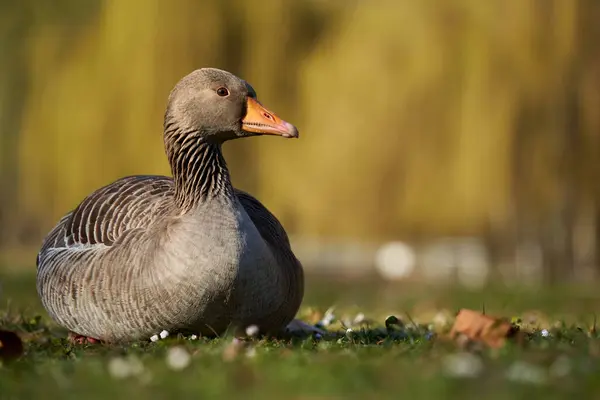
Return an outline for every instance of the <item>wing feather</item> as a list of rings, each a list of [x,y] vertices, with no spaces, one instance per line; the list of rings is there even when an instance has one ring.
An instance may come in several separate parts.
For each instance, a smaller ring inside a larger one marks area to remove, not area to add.
[[[75,209],[64,216],[46,237],[38,256],[38,266],[40,257],[49,249],[89,246],[111,246],[128,231],[151,226],[153,222],[168,215],[173,209],[174,186],[171,177],[147,175],[125,177],[97,190],[84,199]],[[246,192],[236,189],[235,192],[239,200],[261,235],[281,264],[290,274],[295,275],[301,280],[302,266],[292,251],[287,233],[276,217],[258,200]]]
[[[263,238],[270,246],[279,251],[291,252],[291,248],[288,236],[284,228],[278,220],[261,202],[251,195],[236,188],[235,192],[240,202]]]
[[[172,179],[164,176],[145,175],[125,177],[97,190],[84,199],[75,209],[64,216],[46,237],[41,249],[40,254],[51,248],[68,247],[94,246],[98,245],[111,246],[127,231],[138,228],[144,228],[150,226],[156,219],[165,217],[170,210],[168,206],[174,196],[173,183]]]
[[[285,303],[281,306],[287,310],[281,315],[295,315],[299,308],[303,298],[304,292],[304,275],[302,265],[293,252],[290,243],[287,233],[276,217],[259,201],[249,194],[240,190],[236,189],[237,197],[256,227],[262,237],[269,246],[274,255],[278,261],[279,265],[287,279],[289,293]]]

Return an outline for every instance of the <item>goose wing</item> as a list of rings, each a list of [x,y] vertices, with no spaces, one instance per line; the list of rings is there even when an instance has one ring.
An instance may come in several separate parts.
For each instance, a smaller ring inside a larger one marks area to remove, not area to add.
[[[302,266],[300,262],[293,253],[287,233],[279,221],[261,202],[251,195],[235,188],[237,197],[262,237],[265,241],[278,261],[279,265],[284,271],[289,280],[289,283],[295,288],[289,293],[295,293],[296,295],[289,299],[288,306],[291,308],[298,308],[302,300],[304,289],[304,278]]]
[[[158,218],[164,217],[170,211],[169,204],[173,202],[174,188],[172,179],[164,176],[143,175],[125,177],[97,190],[84,199],[75,209],[64,216],[46,237],[42,245],[37,262],[39,267],[40,257],[48,250],[54,248],[60,248],[106,246],[111,246],[129,230],[148,227]]]

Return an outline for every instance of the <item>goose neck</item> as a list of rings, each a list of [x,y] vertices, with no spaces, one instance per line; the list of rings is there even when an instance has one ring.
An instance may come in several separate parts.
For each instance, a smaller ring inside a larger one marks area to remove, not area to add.
[[[227,165],[222,152],[221,143],[210,141],[198,131],[186,132],[166,132],[165,138],[167,152],[175,186],[175,197],[177,204],[184,212],[189,211],[212,198],[218,197],[231,198],[234,194]]]

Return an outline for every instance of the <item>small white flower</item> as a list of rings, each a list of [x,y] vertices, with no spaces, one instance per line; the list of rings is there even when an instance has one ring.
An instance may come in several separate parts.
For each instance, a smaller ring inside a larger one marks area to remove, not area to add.
[[[180,346],[175,346],[177,347],[170,348],[167,353],[166,360],[168,367],[172,369],[177,371],[181,370],[185,368],[190,364],[191,360],[191,356],[186,349]]]
[[[124,379],[130,376],[139,375],[144,371],[143,365],[137,358],[133,357],[123,358],[125,357],[116,357],[109,360],[108,366],[109,374],[113,377],[117,379]]]
[[[353,322],[356,325],[358,325],[364,322],[365,320],[366,319],[364,314],[362,313],[360,313],[356,315]]]
[[[350,328],[348,328],[345,333],[345,334],[348,339],[352,339],[354,331]]]
[[[540,330],[542,331],[540,332],[543,337],[548,337],[549,335],[549,331],[546,329],[542,329],[544,330]]]
[[[130,364],[130,367],[133,372],[134,375],[139,375],[143,373],[144,371],[144,366],[141,360],[138,358],[134,356],[130,356],[129,355],[128,360]]]
[[[467,352],[463,353],[458,353],[447,356],[444,360],[444,367],[447,375],[458,378],[474,378],[482,373],[484,367],[483,363],[479,357]]]
[[[257,357],[256,356],[257,352],[255,347],[251,347],[246,350],[246,357],[251,358]]]
[[[520,361],[517,361],[511,365],[506,374],[507,379],[513,381],[522,383],[539,384],[544,384],[547,380],[547,375],[545,370],[538,366]]]
[[[160,338],[163,339],[164,339],[169,336],[169,332],[165,330],[163,330],[160,334]]]
[[[155,342],[159,340],[159,336],[155,334],[156,335],[151,336],[150,339],[153,342]]]
[[[131,372],[129,364],[124,358],[118,357],[110,360],[108,366],[109,374],[113,377],[117,379],[123,379],[131,375]]]
[[[438,312],[433,318],[433,323],[434,327],[441,328],[448,326],[450,323],[450,317],[447,313],[443,312]]]
[[[191,340],[197,340],[198,338],[198,336],[194,334],[193,333],[190,337]]]
[[[335,315],[333,313],[334,309],[332,306],[331,308],[327,309],[322,319],[318,323],[317,325],[322,327],[326,327],[330,325],[335,319]]]
[[[246,335],[250,337],[253,337],[259,334],[259,329],[257,325],[251,325],[246,328]]]
[[[568,357],[564,355],[561,355],[553,362],[549,369],[550,375],[557,377],[564,377],[570,374],[572,369],[572,364]]]
[[[153,374],[149,371],[146,370],[138,376],[139,382],[143,385],[147,385],[151,383],[153,379]]]

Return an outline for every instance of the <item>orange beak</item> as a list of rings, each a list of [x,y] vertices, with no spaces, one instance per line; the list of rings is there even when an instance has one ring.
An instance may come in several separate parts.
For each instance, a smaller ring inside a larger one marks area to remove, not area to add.
[[[281,119],[264,107],[254,98],[248,97],[247,100],[247,108],[246,115],[242,120],[242,129],[247,132],[270,135],[276,135],[288,138],[298,138],[299,132],[295,126]]]

